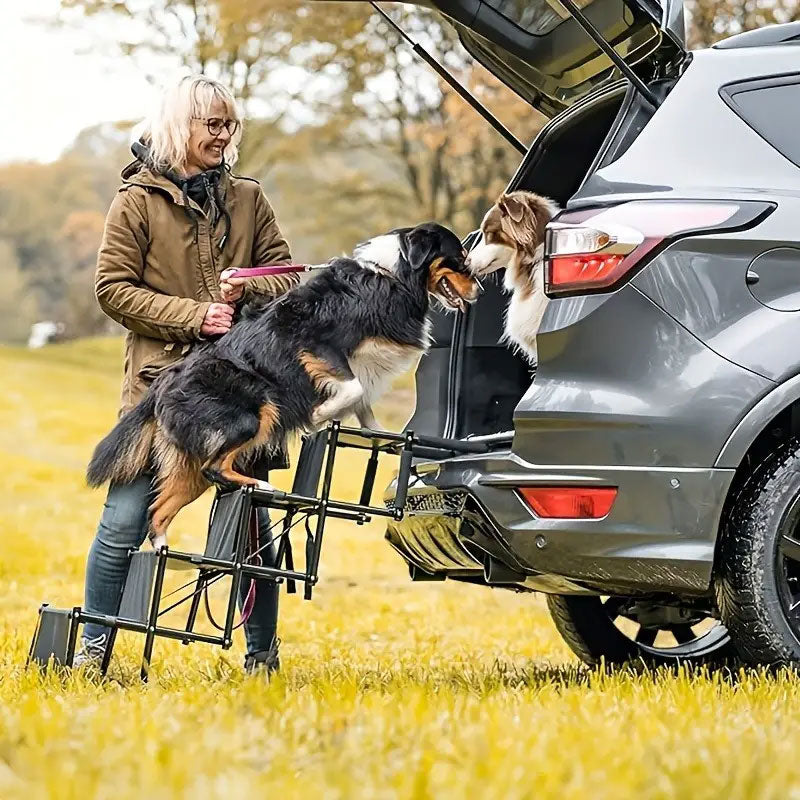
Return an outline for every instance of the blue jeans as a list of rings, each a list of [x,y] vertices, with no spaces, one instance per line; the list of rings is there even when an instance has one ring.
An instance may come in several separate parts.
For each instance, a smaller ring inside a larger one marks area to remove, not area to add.
[[[89,552],[86,576],[84,609],[89,612],[110,615],[118,614],[124,584],[129,566],[129,550],[139,548],[145,540],[148,530],[148,509],[153,499],[152,476],[144,475],[128,484],[110,486],[96,535]],[[262,579],[257,581],[255,603],[251,614],[244,626],[248,652],[253,653],[269,649],[276,634],[278,610],[279,587],[274,581]],[[258,508],[259,548],[271,538],[269,514],[267,508]],[[108,628],[95,624],[87,623],[83,632],[83,639],[91,639],[108,632]],[[275,565],[277,548],[274,542],[260,553],[264,566]],[[239,603],[241,608],[249,589],[249,580],[245,578],[241,585]]]

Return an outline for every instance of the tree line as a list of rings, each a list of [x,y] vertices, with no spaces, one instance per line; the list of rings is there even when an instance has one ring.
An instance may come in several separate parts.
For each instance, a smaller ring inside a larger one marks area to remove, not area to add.
[[[189,69],[218,77],[233,88],[248,118],[238,171],[260,178],[298,259],[318,262],[351,249],[354,243],[378,231],[435,218],[463,235],[475,228],[518,164],[520,156],[415,57],[400,36],[365,3],[328,3],[281,0],[62,0],[62,25],[95,26],[101,47],[146,69],[167,56]],[[63,320],[70,336],[99,334],[114,329],[95,306],[91,277],[106,210],[118,184],[120,168],[130,159],[127,142],[132,122],[100,124],[84,131],[58,160],[49,164],[22,163],[0,166],[0,275],[6,288],[0,297],[0,340],[22,340],[35,319]],[[532,140],[545,120],[465,54],[452,28],[431,11],[393,4],[387,8],[400,25],[429,50],[526,144]],[[704,47],[733,33],[767,24],[800,18],[800,0],[687,0],[689,46]]]

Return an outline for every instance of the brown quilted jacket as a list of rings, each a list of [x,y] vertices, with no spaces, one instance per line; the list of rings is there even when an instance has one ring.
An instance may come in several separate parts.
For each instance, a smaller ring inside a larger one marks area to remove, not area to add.
[[[170,180],[136,160],[122,171],[122,184],[108,212],[97,264],[95,287],[97,299],[104,312],[128,330],[125,345],[124,372],[120,414],[137,404],[157,373],[184,357],[200,336],[201,323],[211,302],[219,302],[219,275],[224,269],[290,262],[290,252],[266,198],[256,180],[224,174],[220,182],[220,193],[231,220],[230,235],[222,251],[219,246],[224,230],[224,218],[219,219],[213,230],[209,217]],[[278,297],[298,282],[295,274],[251,279],[246,292]],[[187,201],[193,212],[186,213]]]

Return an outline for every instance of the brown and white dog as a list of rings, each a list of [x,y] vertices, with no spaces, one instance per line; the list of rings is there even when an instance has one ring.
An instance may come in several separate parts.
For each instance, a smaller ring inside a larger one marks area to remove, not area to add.
[[[504,287],[512,296],[506,313],[505,326],[505,338],[519,348],[534,366],[537,362],[536,338],[547,303],[547,298],[544,293],[543,250],[545,227],[559,209],[552,200],[527,191],[516,191],[502,195],[486,214],[481,224],[482,241],[469,253],[466,265],[475,276],[484,276],[505,267]]]

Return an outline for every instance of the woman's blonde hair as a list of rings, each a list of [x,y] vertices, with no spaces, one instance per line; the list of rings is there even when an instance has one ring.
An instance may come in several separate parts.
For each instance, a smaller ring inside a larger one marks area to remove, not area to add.
[[[213,101],[218,100],[225,104],[227,116],[239,122],[237,130],[224,150],[224,162],[232,166],[238,158],[238,148],[242,134],[242,120],[234,98],[229,89],[219,82],[202,75],[189,75],[166,88],[155,111],[136,130],[137,135],[149,145],[152,165],[159,170],[183,171],[186,163],[192,120],[208,118]]]

